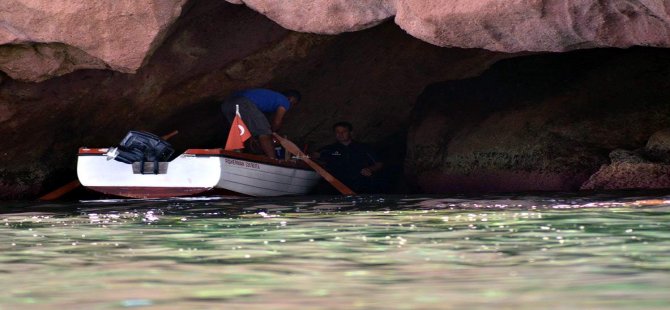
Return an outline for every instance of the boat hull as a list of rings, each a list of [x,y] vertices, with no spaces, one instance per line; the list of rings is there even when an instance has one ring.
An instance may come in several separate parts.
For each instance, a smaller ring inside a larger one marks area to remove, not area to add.
[[[86,186],[88,188],[101,193],[109,195],[131,198],[139,198],[143,199],[152,198],[162,198],[186,196],[192,196],[202,194],[212,190],[211,188],[183,187],[136,187],[128,186],[130,187],[118,186]]]
[[[159,198],[200,195],[212,192],[224,192],[235,195],[264,196],[305,195],[318,183],[320,176],[300,161],[278,161],[261,156],[225,151],[221,149],[191,149],[169,162],[161,163],[160,173],[154,174],[150,168],[144,174],[138,171],[138,163],[132,165],[106,159],[107,149],[99,149],[81,148],[79,152],[77,171],[81,184],[88,188],[109,195],[134,198]]]

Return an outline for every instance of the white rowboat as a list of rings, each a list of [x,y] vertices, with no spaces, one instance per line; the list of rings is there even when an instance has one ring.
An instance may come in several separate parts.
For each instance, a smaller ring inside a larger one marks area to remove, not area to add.
[[[253,196],[269,196],[302,195],[307,194],[318,182],[321,177],[301,160],[274,160],[264,156],[227,151],[220,149],[190,149],[169,162],[160,162],[155,175],[152,162],[144,163],[144,167],[140,167],[140,163],[128,164],[107,158],[108,148],[80,148],[78,155],[77,172],[80,183],[84,186],[98,192],[117,196],[133,198],[160,198],[197,195],[211,192]]]

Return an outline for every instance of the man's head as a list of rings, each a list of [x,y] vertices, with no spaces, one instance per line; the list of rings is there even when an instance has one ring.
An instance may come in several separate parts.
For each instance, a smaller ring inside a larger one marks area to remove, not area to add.
[[[287,98],[291,104],[292,107],[296,105],[301,101],[301,97],[302,97],[300,92],[296,90],[292,89],[288,90],[286,90],[282,92],[283,95],[287,97]]]
[[[353,127],[351,123],[344,121],[343,122],[339,122],[334,124],[333,126],[333,130],[337,141],[345,145],[347,145],[352,142],[352,137]]]

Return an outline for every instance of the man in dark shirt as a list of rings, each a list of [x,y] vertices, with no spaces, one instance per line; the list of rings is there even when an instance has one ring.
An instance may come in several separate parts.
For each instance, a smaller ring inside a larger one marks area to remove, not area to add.
[[[383,165],[374,152],[368,145],[353,140],[353,126],[348,122],[339,122],[333,125],[333,128],[337,142],[323,147],[319,152],[311,154],[313,157],[325,163],[327,170],[335,177],[355,191],[361,193],[369,193],[378,192],[380,188],[378,180],[374,176],[382,169]]]

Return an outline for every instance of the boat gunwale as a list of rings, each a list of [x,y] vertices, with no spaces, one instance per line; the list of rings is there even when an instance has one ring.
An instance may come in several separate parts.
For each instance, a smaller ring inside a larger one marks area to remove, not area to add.
[[[251,154],[225,150],[220,148],[213,149],[188,149],[179,155],[191,155],[197,157],[223,157],[253,162],[266,164],[274,166],[296,169],[310,171],[314,170],[302,161],[294,159],[288,160],[271,159],[263,155]],[[109,148],[95,148],[81,147],[78,151],[78,156],[101,156],[106,154]]]

